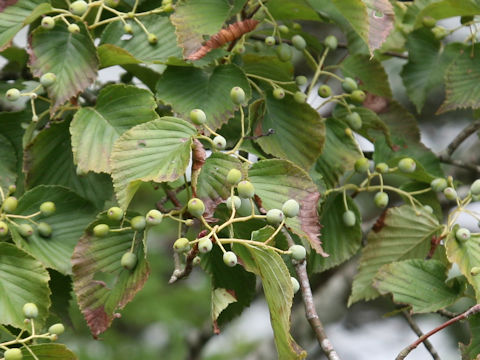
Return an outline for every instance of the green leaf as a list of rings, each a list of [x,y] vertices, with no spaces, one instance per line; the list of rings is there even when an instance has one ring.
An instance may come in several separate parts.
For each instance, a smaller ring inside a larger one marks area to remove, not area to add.
[[[39,315],[35,321],[40,328],[44,325],[48,315],[50,290],[48,287],[49,276],[47,271],[41,263],[23,251],[11,244],[4,242],[0,242],[0,287],[2,290],[2,295],[0,298],[0,324],[11,325],[18,328],[22,328],[26,325],[24,323],[23,304],[30,302],[35,303],[39,310]]]
[[[56,270],[63,274],[71,274],[71,265],[70,260],[75,246],[82,234],[85,227],[95,218],[95,209],[92,204],[71,191],[65,188],[58,186],[38,186],[27,192],[19,199],[19,203],[15,214],[26,216],[38,212],[41,204],[46,201],[54,201],[56,208],[56,212],[52,215],[48,217],[39,216],[34,218],[35,221],[48,223],[52,228],[52,235],[48,238],[41,237],[37,231],[27,239],[23,238],[13,226],[11,226],[12,236],[17,246],[21,248],[43,263],[45,267],[51,268]],[[18,219],[12,219],[18,224],[25,223],[30,223],[26,220]]]
[[[437,311],[455,303],[462,295],[464,288],[461,284],[454,282],[453,287],[446,284],[448,268],[442,262],[435,260],[412,259],[393,263],[382,266],[375,277],[374,282],[374,286],[381,294],[392,293],[395,303],[407,304],[412,306],[412,311],[416,313],[425,313]]]
[[[78,23],[81,32],[76,33],[70,33],[62,22],[58,22],[54,28],[49,30],[42,27],[37,28],[31,35],[30,46],[30,66],[34,76],[39,77],[46,73],[51,72],[56,75],[56,82],[47,88],[49,96],[53,101],[51,109],[52,113],[66,101],[86,89],[96,79],[99,63],[94,43],[87,29],[83,23]]]
[[[19,0],[17,1],[5,1],[0,4],[0,51],[10,46],[12,38],[26,25],[31,23],[43,14],[50,12],[51,8],[50,4],[41,0]]]
[[[221,312],[227,308],[230,304],[237,301],[235,297],[227,290],[223,288],[217,288],[212,291],[212,311],[211,309],[212,317],[212,322],[215,324]]]
[[[355,213],[356,221],[354,226],[350,227],[346,226],[343,222],[342,214],[346,211],[343,199],[343,194],[330,195],[322,206],[320,221],[322,225],[322,239],[324,251],[330,255],[326,258],[312,252],[307,263],[309,270],[316,272],[321,272],[331,268],[340,264],[352,257],[360,249],[362,237],[362,232],[361,227],[362,219],[357,207],[353,200],[349,197],[345,198],[349,209]]]
[[[108,219],[104,213],[97,220],[89,226],[85,234],[80,240],[76,246],[72,257],[74,289],[80,309],[94,337],[107,330],[114,318],[117,310],[122,309],[132,300],[137,292],[141,290],[149,275],[149,266],[145,256],[145,251],[142,239],[143,233],[137,233],[130,229],[119,232],[110,232],[106,237],[100,238],[93,236],[92,231],[93,227],[100,223],[108,224],[111,229],[117,228],[119,224]],[[133,271],[122,267],[120,261],[123,254],[130,250],[133,238],[135,242],[134,252],[137,256],[138,261]]]
[[[67,275],[63,275],[58,272],[54,270],[49,270],[50,279],[49,283],[49,287],[52,291],[51,300],[52,304],[50,310],[51,314],[55,315],[65,324],[72,324],[69,311],[70,309],[70,303],[72,300],[73,289],[72,286],[72,280],[71,276]]]
[[[275,342],[279,360],[296,359],[304,359],[307,353],[295,342],[290,333],[290,314],[293,296],[294,295],[289,272],[281,256],[273,250],[250,245],[237,245],[233,248],[240,256],[246,270],[254,273],[261,278],[265,297],[269,307],[271,324],[273,329]],[[254,241],[265,241],[269,236],[267,232],[257,233],[258,234],[263,234],[264,238],[253,238]]]
[[[209,69],[205,69],[168,66],[157,85],[157,98],[162,101],[172,106],[173,111],[180,114],[185,118],[187,118],[191,110],[198,108],[203,110],[207,116],[207,125],[214,130],[219,128],[231,118],[238,107],[231,101],[230,94],[231,89],[236,86],[240,87],[245,91],[247,101],[251,95],[250,85],[244,73],[241,69],[234,65],[224,65]]]
[[[73,161],[73,157],[69,132],[69,122],[65,121],[61,123],[52,123],[49,128],[41,131],[35,138],[33,142],[29,144],[25,150],[24,163],[24,170],[26,174],[26,182],[27,188],[32,188],[39,185],[61,185],[71,189],[81,196],[89,200],[96,205],[97,208],[101,208],[105,200],[110,198],[112,193],[112,187],[110,177],[105,174],[95,174],[91,173],[83,176],[78,176]]]
[[[162,118],[138,125],[127,131],[115,142],[111,157],[112,176],[116,195],[119,203],[125,209],[141,183],[149,181],[161,182],[174,181],[185,173],[190,157],[190,150],[192,143],[192,137],[197,133],[196,128],[184,120],[172,117],[162,117]]]
[[[410,205],[402,205],[404,206],[389,208],[378,220],[368,235],[368,245],[363,249],[358,272],[354,279],[352,287],[352,293],[349,299],[348,304],[350,305],[362,299],[369,300],[376,298],[379,294],[377,290],[372,287],[374,277],[379,269],[384,265],[396,261],[417,258],[424,258],[429,253],[432,238],[440,231],[442,227],[434,216],[423,209],[418,208],[418,213]]]
[[[468,318],[468,321],[471,335],[471,339],[468,345],[460,343],[460,347],[462,354],[462,360],[475,360],[480,352],[480,336],[479,338],[480,331],[480,314],[474,314]]]
[[[480,107],[480,57],[471,55],[480,51],[480,45],[476,44],[474,46],[461,50],[459,55],[448,68],[445,75],[446,91],[446,99],[438,110],[437,114],[457,109],[461,109],[470,107],[476,109]]]
[[[256,54],[247,53],[242,57],[243,61],[243,68],[246,74],[251,75],[251,74],[272,80],[284,82],[293,81],[294,68],[292,62],[283,62],[276,56],[267,56]],[[282,84],[283,88],[293,91],[297,90],[297,85],[288,85]],[[251,78],[254,80],[259,80],[254,77]]]
[[[422,25],[422,21],[425,16],[430,16],[437,20],[448,18],[456,16],[473,15],[480,15],[480,4],[475,0],[464,0],[460,1],[454,0],[444,0],[442,1],[437,1],[426,6],[420,11],[416,18],[416,25],[417,27]]]
[[[14,146],[11,143],[6,137],[0,134],[0,188],[2,188],[4,193],[8,193],[8,189],[9,185],[13,185],[16,183],[17,173],[17,158]]]
[[[268,136],[261,136],[256,141],[265,152],[280,158],[290,160],[308,171],[312,166],[322,151],[325,139],[325,125],[319,114],[308,104],[300,104],[294,101],[292,96],[288,95],[282,100],[275,99],[270,93],[266,98],[264,115],[259,114],[252,125],[254,136],[258,136],[268,133],[269,129],[273,129],[274,133]]]
[[[318,221],[317,208],[317,204],[320,196],[315,185],[307,173],[289,161],[281,160],[264,160],[256,163],[249,169],[249,179],[255,187],[255,193],[260,197],[262,205],[267,210],[275,208],[281,209],[284,202],[290,199],[295,199],[300,205],[300,212],[298,216],[294,218],[290,218],[286,220],[286,226],[293,232],[308,242],[315,251],[320,254],[324,254],[319,238],[320,226]]]
[[[152,94],[147,90],[138,88],[134,86],[116,85],[109,85],[100,91],[95,108],[81,108],[75,115],[70,127],[70,132],[72,136],[72,146],[75,164],[83,171],[106,172],[111,172],[110,157],[114,142],[126,131],[136,125],[156,119],[159,115],[154,111],[157,106]]]
[[[175,30],[168,17],[155,14],[141,17],[141,21],[149,32],[155,34],[159,41],[155,44],[150,44],[146,34],[142,28],[134,21],[126,21],[132,26],[133,35],[126,38],[124,30],[124,24],[120,21],[116,21],[108,25],[102,33],[100,45],[98,48],[101,66],[103,68],[114,65],[134,64],[142,62],[147,63],[165,63],[176,58],[182,58],[181,50],[177,45],[176,41]]]
[[[319,21],[320,18],[313,8],[310,6],[306,0],[291,0],[287,1],[281,0],[270,0],[266,4],[272,16],[277,20],[300,20]]]
[[[24,346],[22,349],[23,360],[77,360],[77,356],[69,349],[65,345],[61,344],[49,344],[45,344],[29,345],[30,350],[35,354],[36,358],[34,358],[28,350]]]
[[[160,74],[148,67],[134,64],[127,64],[122,66],[125,70],[133,76],[137,78],[147,86],[150,90],[154,92],[156,84],[160,78]]]

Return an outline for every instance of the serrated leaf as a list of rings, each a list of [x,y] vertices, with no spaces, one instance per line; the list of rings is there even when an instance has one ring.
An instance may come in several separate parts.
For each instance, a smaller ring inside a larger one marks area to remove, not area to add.
[[[71,274],[71,266],[70,259],[74,248],[82,234],[85,228],[95,218],[95,208],[92,204],[66,188],[59,186],[38,186],[27,192],[20,198],[15,214],[26,216],[38,212],[41,204],[46,201],[51,201],[55,203],[56,208],[56,212],[52,215],[48,217],[38,216],[34,218],[35,221],[48,223],[52,228],[52,236],[48,238],[41,237],[37,231],[27,239],[24,238],[16,231],[14,226],[11,226],[12,237],[18,247],[30,254],[43,263],[45,267],[51,268],[56,270],[63,274]],[[12,219],[18,224],[25,223],[30,223],[26,220],[20,219]]]
[[[142,182],[152,181],[159,182],[174,181],[185,173],[190,157],[190,151],[192,143],[192,138],[197,132],[196,128],[184,120],[172,117],[163,117],[159,119],[135,126],[126,132],[115,142],[111,156],[112,176],[116,194],[119,203],[123,208],[127,207],[136,191]]]
[[[212,322],[215,324],[221,312],[227,308],[230,304],[237,301],[235,297],[227,290],[223,288],[217,288],[212,291],[212,311],[211,309],[212,317]]]
[[[444,0],[442,1],[438,1],[431,3],[424,7],[418,14],[416,18],[416,27],[420,26],[422,25],[422,21],[425,16],[429,16],[437,20],[448,18],[456,16],[472,15],[476,15],[480,14],[480,4],[474,0],[464,0],[460,1],[456,0]]]
[[[70,303],[72,299],[73,290],[72,285],[72,280],[71,276],[67,275],[63,275],[58,272],[54,270],[49,270],[50,279],[49,283],[49,287],[52,291],[51,300],[52,304],[50,310],[50,312],[58,317],[63,323],[68,325],[72,325],[72,321],[69,313],[70,307]]]
[[[255,163],[249,170],[248,177],[254,186],[256,195],[260,197],[262,205],[267,210],[275,208],[281,209],[284,202],[290,199],[295,199],[300,205],[300,212],[298,216],[294,218],[290,218],[286,220],[286,226],[299,236],[308,242],[313,249],[318,253],[324,255],[319,238],[320,228],[317,212],[317,205],[320,195],[315,185],[307,173],[289,161],[281,160],[265,160]]]
[[[9,185],[13,185],[16,183],[17,175],[17,158],[14,146],[6,137],[0,134],[0,188],[2,188],[4,193],[8,193],[8,189]]]
[[[138,88],[134,86],[116,85],[109,85],[100,91],[95,107],[81,108],[75,115],[70,125],[70,132],[72,136],[72,148],[75,162],[80,169],[86,172],[90,171],[107,173],[111,171],[110,158],[114,142],[126,131],[132,127],[158,118],[155,110],[157,106],[152,94],[147,90]]]
[[[411,305],[414,313],[421,313],[434,312],[453,304],[462,296],[464,287],[457,283],[453,283],[453,287],[446,284],[448,268],[442,262],[435,260],[412,259],[393,263],[382,266],[375,277],[374,282],[374,286],[381,294],[392,293],[394,301],[398,303]]]
[[[396,261],[418,258],[425,258],[430,249],[432,236],[434,236],[442,227],[434,216],[423,209],[418,208],[418,213],[409,205],[390,208],[378,219],[376,224],[368,235],[368,245],[363,249],[358,272],[353,280],[352,291],[348,303],[350,305],[362,299],[369,300],[376,298],[379,294],[377,290],[373,288],[372,284],[374,277],[379,269],[384,265]]]
[[[277,20],[302,20],[319,21],[320,18],[313,8],[310,6],[306,0],[291,0],[287,1],[281,0],[270,0],[266,4],[272,16]]]
[[[59,106],[69,99],[75,96],[93,83],[96,78],[99,64],[95,46],[91,37],[87,29],[83,23],[78,23],[81,32],[76,33],[70,33],[65,25],[59,22],[53,29],[46,29],[42,27],[38,27],[31,35],[30,46],[30,66],[34,76],[39,77],[46,73],[51,72],[56,75],[56,82],[47,88],[49,96],[53,101],[51,108],[51,113],[55,112]]]
[[[368,9],[369,30],[368,37],[368,45],[371,52],[381,47],[381,46],[394,28],[395,16],[392,4],[387,0],[364,0]]]
[[[476,360],[480,351],[480,314],[476,314],[469,317],[468,320],[471,336],[470,342],[467,346],[467,344],[460,343],[460,349],[462,353],[462,360]]]
[[[77,356],[69,349],[65,345],[61,344],[38,344],[36,345],[29,345],[30,350],[35,354],[35,358],[24,346],[22,349],[23,360],[78,360]]]
[[[247,53],[242,57],[243,63],[243,68],[246,74],[251,75],[251,74],[273,80],[283,82],[292,81],[294,70],[292,62],[284,62],[279,59],[278,56],[266,56],[264,55]],[[290,85],[282,84],[283,87],[294,92],[297,88],[296,85]],[[254,77],[251,78],[254,80],[259,80]]]
[[[174,112],[181,114],[184,118],[188,118],[190,111],[197,108],[202,109],[205,113],[207,117],[207,124],[214,130],[218,129],[231,118],[238,107],[232,101],[230,97],[230,92],[233,87],[238,86],[242,88],[245,92],[247,101],[251,95],[250,86],[244,72],[238,67],[234,65],[223,65],[218,66],[213,69],[202,69],[190,67],[179,67],[169,66],[163,74],[157,85],[157,98],[162,101],[172,106]]]
[[[0,242],[0,287],[2,290],[2,296],[0,296],[0,324],[11,325],[18,328],[22,328],[25,326],[24,322],[23,305],[30,302],[35,303],[39,311],[39,315],[35,320],[40,328],[44,325],[48,315],[48,309],[50,306],[50,290],[48,286],[49,276],[47,271],[40,262],[29,255],[12,244],[4,242]]]

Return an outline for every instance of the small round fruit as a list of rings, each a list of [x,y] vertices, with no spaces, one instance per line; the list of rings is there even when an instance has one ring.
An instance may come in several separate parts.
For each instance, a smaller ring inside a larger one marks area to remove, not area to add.
[[[39,224],[38,222],[37,230],[40,236],[46,238],[47,238],[51,237],[52,233],[52,229],[51,227],[48,223],[44,222],[40,222]]]
[[[358,89],[353,91],[352,92],[350,96],[350,97],[352,101],[358,104],[362,104],[365,100],[366,99],[366,95],[364,91]]]
[[[267,211],[266,216],[267,223],[271,224],[272,225],[277,225],[281,223],[284,218],[284,215],[282,211],[278,209],[271,209]]]
[[[56,209],[54,202],[50,201],[46,201],[48,202],[43,202],[40,206],[40,211],[42,215],[46,217],[51,215],[55,213]]]
[[[300,210],[300,206],[298,202],[297,201],[293,199],[288,199],[282,206],[282,211],[285,216],[289,218],[294,217],[298,215]]]
[[[195,257],[192,262],[193,265],[195,266],[200,264],[201,262],[201,258],[199,256],[195,256]]]
[[[237,212],[240,216],[247,216],[252,214],[252,212],[251,199],[242,199],[241,197],[241,205]]]
[[[226,180],[229,184],[234,185],[238,184],[238,183],[242,178],[242,174],[240,170],[236,169],[232,169],[228,172]]]
[[[8,194],[12,194],[15,193],[16,189],[16,185],[12,184],[13,185],[9,185],[8,188]]]
[[[275,43],[276,42],[274,37],[272,36],[267,36],[265,39],[265,44],[268,46],[273,46]]]
[[[38,307],[33,303],[25,303],[22,310],[25,317],[26,318],[31,319],[35,319],[38,315]]]
[[[133,270],[135,267],[137,263],[137,255],[131,252],[127,252],[125,253],[124,253],[121,259],[121,266],[128,270]]]
[[[158,42],[158,39],[156,35],[152,33],[148,33],[147,37],[149,44],[154,45]]]
[[[191,215],[195,217],[200,217],[204,214],[205,210],[205,206],[202,200],[201,200],[197,198],[193,198],[191,199],[190,199],[187,205],[187,208]]]
[[[7,360],[22,360],[23,358],[22,352],[21,349],[17,348],[13,348],[6,350],[4,353],[4,359]]]
[[[2,221],[0,221],[0,238],[7,236],[9,231],[8,224],[6,222]]]
[[[305,49],[307,44],[306,43],[305,39],[300,35],[294,35],[291,40],[293,45],[297,50],[302,51]]]
[[[326,37],[324,41],[325,46],[327,47],[331,50],[335,50],[336,49],[338,45],[338,41],[336,37],[332,35],[330,35]]]
[[[302,104],[306,102],[307,95],[300,91],[296,91],[298,92],[295,92],[294,97],[293,95],[295,101],[298,103]]]
[[[443,27],[439,26],[435,26],[432,30],[432,31],[434,35],[437,40],[441,40],[447,36],[448,34],[447,29]]]
[[[127,24],[124,25],[123,29],[125,33],[129,34],[133,34],[133,29],[131,25],[127,23]]]
[[[190,248],[189,240],[186,238],[178,238],[173,245],[174,251],[178,253],[180,253],[187,252]]]
[[[199,239],[198,246],[198,250],[202,253],[207,253],[211,251],[213,247],[213,244],[209,237],[206,237]]]
[[[237,87],[233,87],[230,92],[230,97],[233,103],[237,105],[240,105],[244,103],[246,98],[246,96],[244,91],[241,87],[235,86]]]
[[[121,0],[106,0],[104,1],[105,5],[106,5],[113,8],[117,7],[120,1]]]
[[[389,171],[389,167],[387,163],[382,162],[377,164],[376,163],[375,170],[379,173],[384,174],[388,172]]]
[[[52,17],[48,16],[46,16],[42,18],[41,22],[41,26],[46,29],[52,29],[55,25],[55,21]]]
[[[216,149],[220,150],[224,150],[226,147],[226,139],[221,135],[217,135],[213,140],[213,141],[215,145]]]
[[[109,232],[109,226],[106,224],[98,224],[93,228],[93,232],[94,236],[101,238],[107,236]]]
[[[448,185],[446,179],[442,178],[435,178],[435,179],[431,181],[430,185],[433,191],[439,192],[444,191],[444,190],[447,186]]]
[[[432,207],[428,205],[424,205],[423,207],[425,211],[429,213],[429,214],[433,214],[434,211]]]
[[[295,78],[295,81],[298,86],[301,86],[306,84],[308,80],[305,76],[300,75]]]
[[[342,83],[342,86],[343,90],[349,93],[350,93],[357,89],[358,87],[357,82],[353,79],[354,78],[346,77]]]
[[[64,325],[61,323],[58,323],[51,325],[48,330],[48,333],[58,335],[60,335],[64,333],[65,329]]]
[[[33,235],[34,231],[31,225],[24,223],[25,224],[20,224],[17,229],[21,236],[25,238],[27,238]]]
[[[377,192],[374,197],[374,202],[376,206],[380,208],[384,208],[388,205],[389,199],[389,197],[387,193],[383,192]]]
[[[289,32],[289,28],[285,25],[279,25],[278,30],[279,28],[279,31],[283,34],[288,34]]]
[[[273,90],[273,96],[277,99],[283,99],[285,96],[285,92],[282,88],[278,88],[278,87]]]
[[[74,14],[80,16],[84,14],[88,8],[88,4],[84,1],[82,0],[78,0],[71,3],[69,10]]]
[[[356,221],[356,217],[354,212],[350,210],[348,210],[343,213],[342,218],[344,224],[349,227],[353,227],[355,225]]]
[[[324,84],[320,86],[319,85],[318,92],[317,90],[319,96],[323,98],[327,98],[327,97],[331,96],[332,91],[331,90],[330,86]]]
[[[42,86],[47,87],[48,87],[54,84],[56,80],[56,75],[53,73],[49,72],[47,73],[46,73],[40,77],[40,82]]]
[[[13,102],[19,99],[21,94],[21,93],[18,89],[14,88],[8,89],[5,95],[7,100]]]
[[[108,209],[107,213],[107,217],[111,220],[115,221],[119,221],[123,218],[124,214],[123,210],[121,208],[117,207],[112,207]]]
[[[10,196],[3,201],[2,208],[6,213],[12,213],[16,210],[18,205],[18,201],[16,197]]]
[[[480,179],[476,179],[472,184],[470,188],[472,195],[480,195]]]
[[[190,113],[190,118],[193,123],[197,125],[201,125],[205,123],[206,121],[206,114],[200,109],[193,109]]]
[[[353,112],[346,115],[346,120],[348,124],[353,130],[357,130],[357,131],[361,129],[363,124],[362,121],[361,117],[357,112]]]
[[[195,221],[192,219],[188,219],[186,220],[185,221],[185,225],[189,227],[194,225]]]
[[[461,24],[464,25],[473,21],[474,20],[474,16],[470,15],[468,16],[461,16],[460,21]]]
[[[368,159],[363,157],[358,159],[357,159],[354,165],[355,171],[359,173],[365,173],[368,171],[370,164]]]
[[[163,219],[163,215],[159,210],[155,209],[151,209],[146,215],[146,223],[151,226],[157,225],[161,223]]]
[[[294,294],[298,292],[300,288],[300,285],[297,279],[293,277],[291,277],[291,281]]]
[[[470,231],[467,229],[465,228],[461,228],[457,230],[455,234],[456,239],[460,242],[464,242],[470,239],[471,235]]]
[[[244,198],[253,198],[255,191],[253,184],[249,181],[245,180],[238,182],[237,188],[239,197]]]
[[[145,229],[146,225],[146,220],[144,216],[136,216],[132,218],[130,222],[132,229],[134,229],[136,231],[142,231]]]
[[[398,166],[399,170],[405,173],[412,173],[414,172],[416,168],[416,164],[414,160],[411,158],[404,158],[399,161]]]
[[[292,49],[289,45],[282,43],[281,44],[277,46],[275,50],[276,50],[277,57],[283,62],[287,62],[287,61],[291,60],[291,59],[293,55]]]
[[[228,251],[227,252],[223,254],[223,261],[226,265],[230,267],[234,267],[237,263],[237,257],[234,252]]]
[[[243,54],[247,51],[246,50],[245,46],[241,45],[237,45],[234,50],[235,52],[235,53],[239,54]]]
[[[241,201],[240,197],[236,196],[233,196],[233,200],[232,197],[228,197],[226,201],[226,205],[229,210],[232,210],[232,203],[236,210],[238,210],[239,209],[241,205]]]
[[[445,196],[448,200],[456,200],[457,198],[457,193],[455,189],[451,187],[446,187],[443,191],[443,192]]]
[[[76,24],[69,24],[67,30],[71,33],[79,33],[80,31],[80,27]]]
[[[433,17],[429,16],[424,16],[422,19],[422,24],[427,28],[432,28],[436,25],[436,21]]]
[[[298,261],[305,259],[306,255],[306,250],[303,246],[299,245],[292,245],[289,249],[290,255],[292,258]]]
[[[301,24],[295,22],[292,24],[292,28],[297,31],[300,31],[302,28]]]

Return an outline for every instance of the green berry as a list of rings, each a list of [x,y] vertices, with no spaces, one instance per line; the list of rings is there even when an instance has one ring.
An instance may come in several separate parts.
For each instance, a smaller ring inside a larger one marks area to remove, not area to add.
[[[240,170],[236,169],[232,169],[228,172],[226,180],[229,184],[234,185],[238,184],[238,183],[242,178],[242,174]]]
[[[359,173],[365,173],[368,171],[370,164],[368,159],[363,157],[358,159],[357,159],[354,165],[355,171]]]
[[[446,179],[442,178],[435,178],[435,179],[431,181],[430,185],[433,190],[437,192],[438,192],[445,191],[443,190],[447,187],[447,183]]]
[[[346,77],[342,83],[342,86],[343,90],[349,93],[350,93],[357,89],[358,87],[357,82],[353,79],[354,78]]]
[[[133,34],[133,29],[131,25],[127,23],[127,24],[124,25],[123,29],[125,33],[129,34]]]
[[[157,36],[156,35],[152,33],[148,33],[147,37],[149,44],[153,45],[157,44],[158,40]]]
[[[51,215],[55,213],[56,209],[55,205],[53,202],[49,201],[45,202],[43,202],[40,206],[40,211],[42,215],[46,217]]]
[[[429,213],[429,214],[433,214],[434,211],[432,207],[428,205],[424,205],[423,207],[425,211]]]
[[[352,101],[358,104],[362,104],[365,100],[366,99],[366,95],[364,91],[358,89],[353,91],[352,92],[350,96],[350,97]]]
[[[326,37],[324,41],[324,45],[330,49],[330,50],[334,50],[336,49],[338,45],[338,41],[336,37],[332,35],[330,35]]]
[[[295,101],[298,103],[302,104],[306,102],[307,95],[300,91],[296,91],[298,92],[295,92],[294,97],[293,95]]]
[[[144,216],[135,216],[135,217],[131,219],[130,223],[132,228],[133,229],[137,231],[142,231],[145,229],[146,225],[146,220]]]
[[[93,228],[93,232],[94,236],[101,238],[107,236],[109,232],[110,227],[106,224],[98,224]]]
[[[52,29],[55,25],[55,21],[52,17],[48,16],[46,16],[42,18],[41,22],[41,26],[46,29]]]
[[[18,201],[16,197],[10,196],[3,201],[2,208],[6,213],[12,213],[16,210],[18,205]]]
[[[202,110],[198,109],[193,109],[190,113],[190,118],[193,123],[197,125],[201,125],[205,123],[206,121],[206,115]]]
[[[56,76],[54,73],[48,72],[50,73],[46,73],[40,77],[40,82],[42,86],[47,87],[48,87],[54,84],[56,80]]]
[[[283,34],[288,34],[289,32],[289,28],[285,25],[279,25],[278,30],[279,28],[279,31]]]
[[[265,44],[268,46],[273,46],[275,43],[276,42],[274,37],[273,36],[269,36],[265,38]]]
[[[233,200],[232,197],[228,197],[226,201],[227,208],[230,210],[232,210],[232,203],[236,210],[237,210],[240,208],[241,204],[241,199],[237,196],[233,196]]]
[[[193,198],[191,199],[190,199],[187,205],[187,208],[191,215],[195,217],[200,217],[204,214],[205,210],[205,206],[202,200],[201,200],[197,198]]]
[[[472,276],[475,276],[480,274],[480,266],[474,266],[476,267],[472,267],[470,272]]]
[[[324,84],[320,86],[319,85],[318,91],[318,95],[323,98],[327,98],[327,97],[331,96],[332,91],[331,90],[330,86]]]
[[[155,209],[151,209],[146,215],[146,223],[151,226],[157,225],[161,223],[163,219],[163,215],[160,211]]]
[[[470,239],[471,235],[470,231],[467,229],[465,228],[461,228],[457,230],[455,234],[456,239],[460,242],[464,242]]]
[[[220,150],[224,150],[226,147],[226,139],[221,135],[217,135],[213,140],[213,141],[215,145],[216,149]]]
[[[22,352],[21,349],[17,348],[13,348],[6,350],[4,353],[4,360],[22,360],[23,358]]]
[[[234,53],[240,54],[244,54],[246,50],[245,46],[241,45],[237,45],[234,50],[236,52]]]
[[[80,27],[76,24],[69,24],[68,27],[68,31],[71,33],[79,33],[80,31]]]
[[[70,8],[70,12],[76,15],[80,16],[84,14],[88,8],[88,4],[84,1],[82,0],[78,0],[71,3]]]
[[[443,191],[443,192],[445,196],[448,200],[452,200],[452,201],[457,199],[457,193],[455,189],[451,187],[446,187]]]
[[[239,197],[244,198],[253,198],[255,191],[254,187],[252,183],[246,180],[245,180],[238,182],[237,188]]]
[[[26,318],[31,319],[35,319],[38,315],[38,307],[33,303],[25,303],[23,307],[23,313],[25,317]]]
[[[276,47],[276,53],[278,58],[283,62],[285,62],[290,61],[293,55],[292,49],[289,45],[282,43]]]
[[[389,197],[387,193],[383,192],[377,192],[374,197],[374,202],[376,206],[380,208],[384,208],[388,205],[389,199]]]
[[[342,218],[344,224],[349,227],[353,227],[355,225],[356,221],[356,217],[354,212],[350,210],[348,210],[343,213]]]
[[[416,168],[416,164],[414,160],[411,158],[404,158],[399,161],[398,166],[399,170],[405,173],[412,173],[414,172]]]
[[[200,264],[201,262],[201,258],[199,256],[195,256],[195,257],[192,262],[193,265],[195,266]]]
[[[192,219],[188,219],[186,220],[185,221],[185,225],[189,227],[194,225],[195,221]]]
[[[107,210],[107,217],[111,220],[115,221],[119,221],[123,218],[124,214],[123,210],[121,208],[117,207],[112,207]]]
[[[233,87],[230,92],[230,97],[233,103],[237,105],[240,105],[244,103],[246,98],[246,96],[244,91],[241,87],[235,86],[237,87]]]
[[[361,117],[357,112],[353,112],[346,115],[346,120],[348,124],[352,129],[357,131],[361,129],[363,124],[362,121]]]
[[[209,237],[204,237],[200,239],[199,238],[198,246],[198,250],[202,253],[207,253],[211,251],[213,247],[213,244]]]
[[[436,21],[433,17],[429,16],[424,16],[422,19],[422,23],[424,27],[428,28],[432,28],[436,25]]]
[[[389,171],[389,167],[388,164],[382,162],[377,164],[376,163],[375,170],[379,173],[384,174],[388,172]]]
[[[480,195],[480,179],[476,179],[472,184],[470,188],[472,195]]]
[[[305,259],[306,255],[306,250],[303,246],[299,245],[292,245],[289,249],[290,255],[292,258],[298,261]]]
[[[266,216],[266,222],[272,225],[277,225],[281,223],[284,218],[284,215],[282,211],[278,209],[271,209],[267,211]]]
[[[13,102],[19,99],[21,94],[21,93],[18,89],[14,88],[12,88],[8,90],[5,95],[7,100]]]
[[[468,16],[461,16],[460,21],[461,24],[464,25],[473,21],[474,20],[474,16],[472,15]]]
[[[16,189],[16,185],[12,184],[13,185],[9,185],[8,188],[8,193],[9,195],[15,193]]]
[[[305,39],[300,35],[294,35],[291,40],[293,45],[297,50],[302,51],[305,49],[307,44],[306,43]]]
[[[21,236],[25,238],[27,238],[33,235],[34,231],[31,225],[24,223],[25,224],[20,224],[17,229]]]
[[[296,81],[297,86],[301,86],[306,84],[308,80],[307,79],[305,76],[300,75],[295,78],[295,83]]]
[[[227,252],[223,254],[223,261],[226,265],[230,267],[234,267],[237,263],[237,257],[234,252],[228,251]]]
[[[51,237],[52,233],[52,229],[50,225],[48,223],[44,222],[40,222],[37,227],[37,230],[40,236],[46,238],[47,238]]]
[[[278,87],[273,90],[273,96],[277,99],[283,99],[285,96],[285,92],[282,88],[278,88]]]
[[[296,22],[292,24],[292,28],[297,31],[299,31],[303,28],[302,27],[298,22],[297,24]]]
[[[109,7],[113,8],[117,7],[120,1],[121,0],[104,0],[105,5],[109,6]]]
[[[190,248],[189,240],[186,238],[180,238],[176,240],[173,246],[175,252],[180,253],[186,252],[191,249]]]
[[[48,333],[58,335],[60,335],[64,333],[65,329],[64,325],[61,323],[57,323],[55,324],[50,326],[48,330]]]
[[[251,215],[252,212],[251,201],[250,199],[241,198],[241,205],[237,211],[237,213],[241,216],[246,216]]]
[[[443,27],[439,26],[435,26],[432,30],[432,31],[434,35],[437,40],[441,40],[447,36],[448,34],[447,29]]]
[[[127,252],[125,253],[124,253],[121,259],[121,266],[128,270],[133,270],[135,267],[137,263],[137,259],[138,261],[136,254],[135,254],[131,252]]]
[[[4,237],[8,235],[9,228],[7,223],[3,221],[0,221],[0,238]]]
[[[282,211],[285,216],[289,218],[294,217],[298,215],[300,211],[300,206],[298,202],[297,201],[293,199],[288,199],[282,206]]]
[[[298,292],[300,288],[300,285],[297,279],[293,277],[291,277],[291,281],[294,294]]]

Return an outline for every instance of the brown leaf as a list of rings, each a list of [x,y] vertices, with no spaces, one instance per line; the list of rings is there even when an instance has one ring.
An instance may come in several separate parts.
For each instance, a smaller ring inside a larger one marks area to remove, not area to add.
[[[369,33],[368,37],[369,47],[372,52],[376,49],[380,48],[394,27],[394,12],[393,7],[388,0],[370,0],[366,2],[369,9]]]

